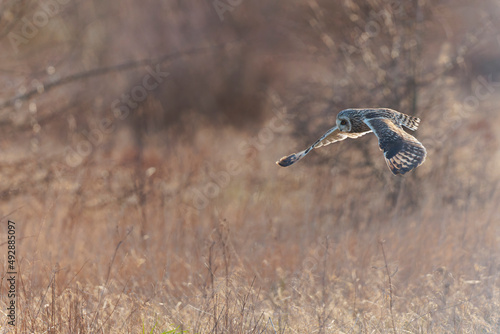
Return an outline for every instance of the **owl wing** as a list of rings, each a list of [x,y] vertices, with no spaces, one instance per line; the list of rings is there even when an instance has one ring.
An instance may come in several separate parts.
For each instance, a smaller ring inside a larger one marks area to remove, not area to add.
[[[387,165],[394,175],[406,173],[421,165],[424,161],[426,156],[426,149],[416,138],[406,132],[387,118],[372,118],[363,120],[372,130],[378,138],[380,149],[383,150]]]
[[[358,133],[348,133],[338,130],[336,126],[335,129],[336,130],[331,133],[326,133],[315,143],[314,148],[317,148],[328,145],[335,142],[345,140],[343,139],[350,138],[357,138],[371,132],[371,131],[362,132]]]
[[[356,138],[365,134],[372,131],[360,133],[348,133],[340,131],[336,126],[328,130],[325,134],[324,134],[314,143],[306,149],[298,153],[294,153],[290,155],[286,156],[282,158],[276,162],[279,166],[285,167],[289,166],[301,159],[311,151],[312,149],[331,144],[332,143],[343,140],[347,138]]]

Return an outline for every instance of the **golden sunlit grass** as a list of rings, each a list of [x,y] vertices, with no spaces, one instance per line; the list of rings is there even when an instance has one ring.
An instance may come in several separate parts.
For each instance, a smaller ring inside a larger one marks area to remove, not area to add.
[[[230,130],[216,131],[206,130],[193,146],[173,142],[168,148],[146,149],[141,165],[126,165],[117,160],[88,160],[82,167],[65,169],[57,178],[50,161],[32,165],[21,162],[14,168],[32,176],[17,188],[26,195],[14,198],[2,208],[17,225],[19,269],[17,327],[19,332],[114,333],[168,332],[203,333],[409,332],[414,333],[459,332],[495,332],[500,326],[498,272],[498,203],[500,199],[494,178],[449,183],[445,171],[435,171],[431,160],[414,174],[401,178],[391,176],[380,156],[375,166],[359,166],[347,174],[343,170],[355,157],[346,156],[345,166],[318,165],[314,157],[293,168],[281,169],[273,163],[286,149],[267,144],[265,149],[245,155],[237,151],[238,143],[249,139]],[[222,174],[231,158],[238,162],[240,167],[231,174]],[[354,143],[348,141],[326,149],[333,155]],[[380,154],[371,137],[366,144],[374,154]],[[452,192],[466,184],[473,185],[462,194]],[[2,294],[2,310],[7,303],[6,295]],[[207,198],[207,202],[196,199],[201,194]]]

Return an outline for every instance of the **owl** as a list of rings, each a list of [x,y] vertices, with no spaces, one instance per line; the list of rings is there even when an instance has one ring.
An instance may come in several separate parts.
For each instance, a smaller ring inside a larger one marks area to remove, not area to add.
[[[378,138],[380,148],[384,153],[385,160],[389,168],[394,175],[404,174],[414,169],[419,166],[424,162],[426,155],[426,150],[422,144],[414,137],[403,130],[403,126],[411,130],[415,131],[418,127],[420,119],[399,112],[391,109],[383,108],[377,108],[373,109],[347,109],[343,110],[337,115],[336,122],[336,126],[330,129],[313,144],[303,151],[286,156],[277,161],[277,164],[283,167],[289,166],[301,159],[313,149],[321,147],[348,138],[358,138],[373,131]]]

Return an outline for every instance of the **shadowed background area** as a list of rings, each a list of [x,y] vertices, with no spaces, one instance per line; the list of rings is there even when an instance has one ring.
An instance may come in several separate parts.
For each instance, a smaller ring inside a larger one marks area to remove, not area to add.
[[[497,1],[396,1],[258,0],[124,1],[25,0],[0,2],[0,146],[1,150],[0,209],[3,216],[0,243],[7,255],[7,218],[16,222],[17,290],[17,332],[84,333],[134,333],[141,332],[203,333],[470,332],[493,333],[500,330],[500,191],[499,116],[500,90],[500,9]],[[429,156],[422,166],[401,178],[391,175],[373,134],[321,148],[288,169],[274,164],[280,157],[304,149],[334,124],[337,113],[344,108],[387,107],[421,118],[420,128],[413,135],[425,145]],[[2,279],[0,306],[5,311],[9,301],[5,274]],[[0,327],[7,327],[8,317],[0,318]]]

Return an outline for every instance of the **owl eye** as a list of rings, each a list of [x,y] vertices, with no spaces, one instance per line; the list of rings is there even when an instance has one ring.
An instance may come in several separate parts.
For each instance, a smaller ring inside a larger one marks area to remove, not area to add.
[[[347,123],[347,121],[345,120],[341,120],[340,124],[342,125],[346,125]]]

